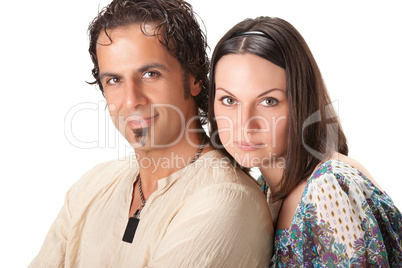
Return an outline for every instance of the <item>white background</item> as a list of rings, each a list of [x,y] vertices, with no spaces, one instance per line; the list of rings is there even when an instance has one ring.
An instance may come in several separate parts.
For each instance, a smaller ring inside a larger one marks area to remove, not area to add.
[[[102,96],[94,86],[87,85],[84,81],[92,81],[90,70],[92,66],[87,50],[88,42],[86,30],[90,21],[108,1],[93,0],[77,1],[23,0],[3,2],[0,20],[1,129],[0,135],[1,148],[0,229],[1,256],[0,267],[26,267],[38,251],[52,222],[63,203],[64,196],[69,187],[87,170],[99,162],[125,155],[129,151],[108,121]],[[292,23],[306,39],[321,69],[332,99],[338,101],[338,111],[350,145],[350,156],[363,163],[398,206],[402,209],[401,178],[401,161],[399,157],[402,148],[400,136],[402,86],[400,81],[402,70],[402,43],[401,34],[402,18],[396,1],[349,1],[337,1],[331,4],[320,1],[283,1],[253,0],[235,2],[231,0],[191,0],[195,10],[203,20],[207,29],[209,44],[212,50],[219,38],[236,23],[246,18],[264,15],[280,17]],[[65,134],[65,120],[70,127]],[[87,142],[83,148],[78,141]]]

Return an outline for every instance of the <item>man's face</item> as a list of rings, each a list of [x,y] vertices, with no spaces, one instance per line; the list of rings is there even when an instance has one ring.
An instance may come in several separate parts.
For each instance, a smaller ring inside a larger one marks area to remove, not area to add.
[[[100,78],[111,117],[116,127],[132,146],[138,150],[148,151],[156,148],[169,147],[177,144],[182,135],[188,121],[197,114],[194,98],[184,99],[183,73],[180,63],[164,48],[156,37],[143,35],[138,23],[127,26],[106,30],[112,41],[112,43],[103,31],[98,38],[97,53]],[[200,92],[200,83],[194,83],[194,78],[190,75],[189,79],[191,96],[195,96]],[[151,36],[154,32],[152,25],[146,25],[145,29]]]

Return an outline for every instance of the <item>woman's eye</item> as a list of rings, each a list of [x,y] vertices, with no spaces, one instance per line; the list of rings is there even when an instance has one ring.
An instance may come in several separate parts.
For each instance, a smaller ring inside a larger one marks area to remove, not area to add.
[[[236,100],[230,97],[224,97],[222,98],[221,99],[222,103],[225,105],[229,106],[233,105],[237,103]]]
[[[261,103],[261,105],[266,106],[273,106],[277,104],[278,102],[279,101],[273,98],[266,98],[268,99],[264,99]]]

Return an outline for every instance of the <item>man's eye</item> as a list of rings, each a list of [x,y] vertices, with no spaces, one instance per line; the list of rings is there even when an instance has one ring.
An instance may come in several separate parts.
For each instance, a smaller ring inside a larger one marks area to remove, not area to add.
[[[119,78],[118,78],[111,78],[107,80],[106,83],[109,84],[116,84],[121,81],[120,80]]]
[[[152,78],[158,75],[158,73],[150,71],[146,72],[145,72],[143,76],[143,78]]]
[[[273,106],[277,104],[278,102],[279,101],[274,98],[267,98],[265,99],[261,102],[261,105],[266,106]]]
[[[237,102],[234,98],[230,97],[222,97],[220,100],[224,105],[229,106],[236,104]]]

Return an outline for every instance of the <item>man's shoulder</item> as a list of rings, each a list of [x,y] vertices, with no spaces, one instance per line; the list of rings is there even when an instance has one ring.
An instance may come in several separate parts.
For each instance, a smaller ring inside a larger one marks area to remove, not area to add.
[[[210,151],[194,163],[192,168],[186,175],[188,176],[188,180],[192,181],[197,188],[214,187],[222,187],[224,184],[228,187],[233,186],[250,189],[252,191],[260,191],[257,182],[251,177],[247,175],[238,167],[234,167],[230,161],[218,151]]]
[[[69,192],[73,195],[85,195],[89,193],[96,193],[101,189],[106,188],[115,183],[117,183],[127,176],[128,173],[134,171],[132,168],[131,162],[128,158],[123,160],[117,159],[106,161],[98,164],[93,167],[89,170],[70,188]]]
[[[232,217],[239,218],[245,210],[250,212],[249,220],[253,219],[261,225],[272,233],[273,231],[269,209],[265,197],[254,178],[248,176],[239,168],[234,167],[222,154],[217,151],[212,151],[200,158],[201,161],[190,170],[186,171],[186,176],[179,180],[177,184],[172,186],[180,190],[180,199],[183,205],[181,213],[190,215],[190,211],[208,211],[222,223],[227,214],[225,211],[229,211]]]

